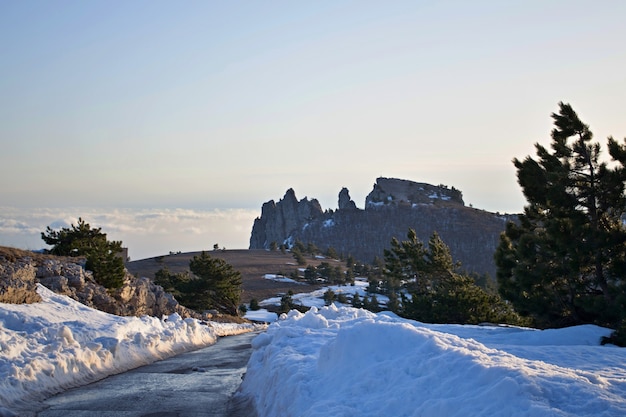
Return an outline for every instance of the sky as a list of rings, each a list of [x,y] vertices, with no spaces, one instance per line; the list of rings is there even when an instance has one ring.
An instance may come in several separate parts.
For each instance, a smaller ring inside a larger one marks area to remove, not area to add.
[[[59,211],[54,222],[70,211],[74,220],[92,210],[104,215],[127,210],[152,213],[193,212],[202,215],[233,213],[230,229],[247,230],[230,236],[211,226],[209,232],[192,244],[200,250],[200,242],[227,242],[230,247],[247,248],[253,220],[264,202],[279,199],[292,187],[298,198],[317,198],[324,209],[335,209],[340,188],[346,187],[359,208],[379,176],[453,186],[462,191],[467,205],[495,212],[519,213],[525,204],[511,160],[534,154],[534,143],[549,144],[553,113],[561,100],[570,103],[603,144],[610,135],[621,141],[626,135],[626,120],[621,99],[626,96],[625,2],[621,1],[324,1],[308,2],[186,1],[0,1],[0,223],[21,222],[36,228],[41,222],[23,219],[40,210]],[[0,228],[0,245],[19,239]],[[176,224],[163,222],[162,233],[173,233]],[[140,256],[160,254],[136,248]],[[135,240],[134,236],[123,234],[116,239]],[[18,210],[22,220],[8,216]]]

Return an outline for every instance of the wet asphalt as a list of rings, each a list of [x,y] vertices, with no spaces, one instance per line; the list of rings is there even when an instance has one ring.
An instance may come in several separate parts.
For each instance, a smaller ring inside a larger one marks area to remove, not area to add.
[[[48,399],[44,403],[45,409],[37,413],[37,417],[240,417],[253,417],[257,415],[250,402],[238,395],[234,396],[246,371],[246,365],[251,354],[251,340],[259,333],[249,333],[220,338],[216,344],[196,351],[186,353],[120,374],[108,377],[92,384],[69,390]]]

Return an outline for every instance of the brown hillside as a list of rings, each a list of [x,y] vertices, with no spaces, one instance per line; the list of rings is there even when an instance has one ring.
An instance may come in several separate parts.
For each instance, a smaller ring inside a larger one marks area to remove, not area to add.
[[[62,257],[34,252],[11,247],[0,246],[0,256],[6,259],[7,261],[12,262],[16,261],[18,259],[27,257],[32,259],[37,265],[44,260],[48,259],[71,260],[72,262],[76,262],[85,258],[80,257],[74,258],[66,257]]]
[[[320,287],[304,283],[300,284],[276,282],[264,278],[265,274],[281,274],[289,277],[293,271],[299,268],[293,257],[290,253],[283,253],[279,251],[270,251],[262,250],[219,250],[207,251],[210,256],[223,259],[231,265],[242,274],[242,302],[249,303],[251,299],[262,300],[286,293],[290,290],[294,293],[310,292]],[[129,262],[125,266],[131,274],[146,277],[153,278],[157,271],[166,266],[173,273],[182,272],[188,270],[190,260],[201,252],[184,253],[168,255]],[[307,263],[316,266],[324,261],[343,266],[343,262],[326,259],[318,259],[308,256]]]

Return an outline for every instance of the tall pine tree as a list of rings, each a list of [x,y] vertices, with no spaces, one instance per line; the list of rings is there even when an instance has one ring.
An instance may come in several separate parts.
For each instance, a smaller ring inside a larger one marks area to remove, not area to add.
[[[601,145],[593,141],[593,135],[588,126],[582,122],[569,104],[559,103],[559,112],[552,114],[555,127],[552,131],[551,151],[536,143],[537,160],[528,156],[523,160],[513,159],[519,184],[528,203],[518,222],[508,224],[496,252],[497,276],[500,294],[506,299],[511,301],[520,313],[532,316],[538,326],[549,327],[586,323],[616,326],[625,315],[626,233],[622,218],[626,205],[624,186],[626,179],[626,141],[622,145],[609,136],[607,145],[611,162],[601,161]]]
[[[203,251],[200,256],[194,256],[189,265],[190,270],[197,278],[188,281],[183,291],[188,297],[189,301],[187,306],[198,310],[210,308],[214,308],[226,313],[237,316],[238,308],[240,301],[242,280],[241,273],[233,268],[232,266],[222,259],[211,257],[207,252]]]
[[[48,253],[59,256],[86,257],[86,269],[91,270],[96,281],[110,290],[123,286],[125,274],[124,262],[121,257],[122,241],[108,241],[106,233],[101,232],[101,228],[93,228],[80,217],[76,225],[72,224],[69,228],[62,228],[58,231],[48,227],[40,234],[45,243],[52,246]]]
[[[521,324],[520,319],[511,308],[496,295],[489,294],[475,284],[473,278],[457,272],[461,264],[453,261],[449,248],[436,232],[432,234],[426,246],[418,239],[414,230],[409,228],[406,241],[398,241],[395,237],[391,243],[391,248],[385,251],[385,280],[387,288],[397,288],[402,302],[397,299],[396,291],[389,292],[390,303],[388,307],[401,316],[431,323],[475,323],[488,322]]]

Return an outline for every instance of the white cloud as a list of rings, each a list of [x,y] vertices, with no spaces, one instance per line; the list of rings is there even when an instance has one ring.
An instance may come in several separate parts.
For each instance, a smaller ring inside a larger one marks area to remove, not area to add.
[[[133,259],[140,259],[164,254],[170,251],[194,251],[212,248],[214,244],[231,249],[244,249],[248,247],[253,221],[260,214],[257,210],[241,209],[224,209],[204,210],[182,209],[113,209],[75,208],[59,209],[47,208],[24,209],[13,207],[0,207],[0,245],[29,249],[38,249],[46,246],[39,235],[49,226],[56,230],[77,223],[79,216],[94,228],[100,228],[112,240],[121,240]]]

